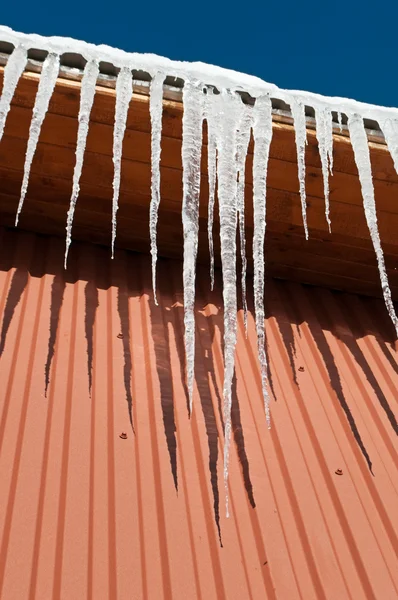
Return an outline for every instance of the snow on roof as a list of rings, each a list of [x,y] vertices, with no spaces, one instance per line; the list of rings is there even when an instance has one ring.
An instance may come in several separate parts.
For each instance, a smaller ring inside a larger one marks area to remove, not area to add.
[[[56,36],[46,37],[35,34],[26,34],[14,31],[6,26],[0,26],[0,41],[11,43],[14,47],[21,46],[29,50],[40,50],[57,54],[74,53],[81,55],[86,61],[93,60],[100,62],[109,62],[117,68],[127,67],[133,70],[145,71],[152,76],[158,73],[209,86],[247,92],[254,98],[265,94],[289,104],[295,99],[313,108],[325,108],[344,113],[356,113],[367,119],[378,121],[387,117],[398,118],[398,108],[392,107],[383,107],[345,98],[323,96],[318,94],[297,90],[285,90],[258,77],[211,65],[200,62],[187,62],[175,61],[152,54],[131,53],[104,45],[96,45],[75,39]]]

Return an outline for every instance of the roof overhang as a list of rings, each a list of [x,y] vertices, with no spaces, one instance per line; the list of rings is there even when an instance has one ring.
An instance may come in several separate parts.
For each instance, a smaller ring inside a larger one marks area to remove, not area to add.
[[[306,106],[307,143],[306,152],[306,182],[309,241],[305,240],[301,212],[294,126],[283,93],[279,91],[273,99],[273,133],[267,183],[267,222],[266,245],[267,275],[375,296],[382,295],[376,259],[364,213],[358,172],[344,117],[342,128],[337,122],[337,112],[333,113],[334,168],[330,183],[332,234],[329,233],[325,215],[323,179],[312,107]],[[74,170],[81,83],[85,57],[76,52],[62,55],[60,73],[41,132],[31,171],[28,192],[18,226],[24,229],[64,236]],[[109,245],[111,240],[111,209],[113,172],[112,143],[115,106],[115,83],[118,69],[108,62],[102,62],[92,112],[73,230],[73,238]],[[126,133],[123,144],[123,162],[116,246],[142,252],[149,252],[149,207],[151,195],[151,131],[149,107],[149,74],[144,71],[134,71],[134,95],[130,104]],[[183,258],[183,237],[181,217],[182,193],[182,79],[167,76],[164,88],[161,167],[161,198],[158,227],[158,249],[161,256]],[[15,93],[0,148],[0,217],[2,225],[13,226],[20,193],[29,128],[45,50],[41,51],[37,48],[29,51],[29,59]],[[398,298],[398,211],[396,197],[398,182],[392,159],[376,122],[366,117],[373,113],[364,106],[363,113],[369,141],[380,234],[393,298]],[[206,264],[209,260],[207,236],[208,188],[207,179],[207,141],[205,130],[203,147],[198,261]],[[251,139],[246,167],[246,228],[249,258],[253,228],[252,181],[253,143]],[[12,45],[8,42],[1,46],[0,63],[6,64]],[[252,102],[252,96],[242,88],[239,92],[245,102]],[[218,235],[216,231],[215,239],[216,263],[220,260]],[[5,68],[0,66],[0,86]]]

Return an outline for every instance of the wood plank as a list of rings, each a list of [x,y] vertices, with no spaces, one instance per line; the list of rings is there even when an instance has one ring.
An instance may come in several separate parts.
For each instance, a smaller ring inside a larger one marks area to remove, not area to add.
[[[342,272],[351,273],[350,280],[357,280],[367,284],[374,289],[380,287],[378,271],[375,259],[369,260],[371,256],[370,252],[353,262],[348,255],[343,261],[344,247],[338,252],[331,252],[329,256],[322,252],[322,242],[308,243],[296,238],[295,243],[286,243],[284,238],[276,245],[273,238],[268,237],[266,251],[267,268],[271,276],[280,276],[279,264],[296,270],[300,272],[310,270],[316,274],[318,278],[325,286],[330,277],[335,282]],[[138,205],[130,205],[131,209],[129,216],[121,214],[118,220],[118,229],[117,246],[143,252],[149,252],[148,212]],[[35,223],[36,230],[57,235],[64,235],[66,208],[56,203],[49,219],[48,216],[47,203],[36,201],[28,203],[21,219],[21,225]],[[75,239],[84,239],[109,245],[111,228],[110,220],[104,212],[96,212],[82,207],[76,217],[73,233]],[[163,225],[159,228],[158,245],[160,254],[182,259],[182,227],[180,219],[170,219],[167,211],[160,210],[159,221]],[[7,225],[12,224],[15,213],[16,198],[10,198],[9,202],[1,195],[1,223]],[[199,262],[209,264],[207,241],[207,224],[205,219],[201,219],[199,241]],[[387,263],[391,268],[389,273],[390,283],[393,288],[398,287],[398,267],[398,256]],[[251,257],[251,248],[252,230],[247,228],[248,256]],[[219,239],[215,234],[215,251],[219,258]],[[249,272],[252,268],[252,262],[249,257]],[[339,289],[347,289],[340,286]],[[381,291],[376,289],[379,295]]]
[[[298,269],[288,265],[267,263],[267,279],[271,277],[282,279],[324,287],[328,289],[334,289],[363,295],[373,297],[380,297],[380,286],[376,283],[371,284],[344,276],[338,276],[324,275],[308,270],[302,268]],[[75,232],[77,238],[71,248],[71,256],[79,245],[92,242],[97,244],[101,243],[96,234],[91,241],[87,234],[86,226],[81,232],[78,225]],[[37,222],[33,216],[30,221],[33,225],[34,229],[44,234],[52,235],[52,231],[47,220],[36,216]],[[3,215],[0,219],[0,226],[5,227],[12,226],[13,221],[13,217],[5,218]],[[65,281],[74,281],[74,271],[68,269],[65,274]],[[0,269],[8,269],[11,265],[10,260],[0,261]],[[176,248],[174,254],[169,255],[176,260],[181,260],[180,251],[180,247]],[[394,299],[398,299],[398,288],[392,286],[392,294]],[[7,240],[10,241],[13,237],[13,230],[7,230]],[[131,243],[131,235],[124,240],[127,244],[122,246],[128,248]],[[137,243],[137,252],[145,252],[145,246],[140,247]],[[252,287],[252,282],[250,276],[248,278],[248,287]],[[104,237],[104,231],[99,229],[98,234]],[[159,269],[161,269],[163,264],[160,258],[159,263]],[[389,328],[391,323],[386,319],[386,323]],[[105,239],[103,239],[104,245],[109,245]],[[9,257],[12,261],[12,251]],[[202,269],[208,267],[201,266]],[[80,276],[84,276],[83,272]],[[238,301],[240,304],[240,297]]]
[[[268,275],[350,291],[380,296],[380,284],[375,257],[363,212],[360,187],[351,145],[346,136],[334,136],[334,175],[330,180],[333,235],[328,233],[324,212],[323,183],[315,131],[308,130],[307,164],[308,221],[311,239],[307,243],[304,239],[298,184],[294,131],[292,126],[275,122],[268,177],[266,254]],[[28,192],[20,223],[25,229],[64,236],[74,168],[80,91],[80,83],[60,80],[52,98],[33,163]],[[112,184],[113,174],[112,145],[115,91],[98,87],[93,109],[81,182],[81,192],[75,215],[73,238],[110,245]],[[135,93],[130,107],[123,151],[120,209],[118,215],[117,246],[148,253],[149,249],[148,215],[150,198],[150,123],[148,98]],[[181,213],[182,191],[181,139],[182,129],[182,104],[165,100],[163,124],[161,180],[161,204],[158,232],[159,254],[182,258],[182,236]],[[0,148],[0,223],[10,227],[13,223],[20,190],[27,139],[38,76],[29,73],[20,80]],[[396,200],[398,181],[390,156],[383,144],[370,144],[380,231],[393,294],[398,299],[398,206]],[[203,145],[199,248],[199,261],[208,265],[207,218],[208,199],[206,145]],[[247,162],[246,209],[248,252],[253,228],[252,192],[252,147],[251,143]],[[215,211],[215,238],[216,262],[219,266],[218,215]]]
[[[50,113],[43,124],[38,151],[54,154],[59,153],[59,162],[70,167],[67,173],[59,175],[71,178],[75,159],[74,151],[77,134],[77,119],[55,115]],[[24,109],[17,107],[10,112],[6,128],[6,133],[0,146],[0,164],[5,164],[9,168],[22,168],[21,164],[25,148],[17,145],[5,148],[6,139],[22,140],[26,143],[30,121],[30,114]],[[109,159],[112,155],[113,129],[111,125],[92,123],[89,132],[85,157],[85,162],[104,162],[107,166],[105,171],[101,165],[100,170],[109,182],[103,181],[101,185],[111,185],[113,174],[113,166]],[[361,188],[357,175],[335,171],[334,176],[330,178],[330,201],[332,205],[337,202],[362,206]],[[297,164],[278,158],[271,152],[268,175],[268,184],[271,188],[298,193]],[[124,161],[143,162],[150,164],[150,134],[130,129],[126,134],[123,147]],[[375,179],[375,193],[378,212],[396,212],[396,199],[398,192],[398,178],[386,180]],[[162,136],[162,166],[181,170],[181,140]],[[307,163],[306,176],[306,188],[308,196],[324,199],[323,178],[320,166],[316,167]],[[252,155],[248,155],[246,182],[252,184]],[[202,168],[203,174],[207,175],[207,163],[206,148],[203,149]],[[295,150],[294,137],[289,142],[285,140],[281,147]],[[4,163],[4,153],[8,154],[8,162]],[[85,170],[82,175],[88,179],[89,175]],[[101,155],[97,159],[90,154]],[[350,143],[348,147],[352,154]]]
[[[70,117],[76,120],[79,108],[80,90],[80,83],[59,79],[49,107],[49,114]],[[271,149],[271,157],[293,163],[297,163],[294,136],[294,130],[292,126],[274,121],[274,134]],[[371,155],[374,178],[386,181],[398,182],[398,177],[395,171],[393,163],[385,144],[370,142]],[[99,124],[106,124],[113,127],[114,114],[115,90],[98,86],[91,116],[91,122]],[[150,133],[149,103],[148,97],[138,94],[134,94],[128,116],[127,131],[132,130]],[[334,173],[341,172],[357,176],[357,170],[350,141],[345,135],[335,135],[334,140],[335,147],[334,158]],[[182,105],[176,102],[164,100],[163,136],[181,140],[182,134]],[[39,75],[31,73],[25,73],[18,86],[9,118],[11,118],[14,108],[21,107],[32,109]],[[306,148],[306,164],[320,169],[320,163],[316,133],[309,128],[307,132],[308,144]],[[0,82],[2,82],[3,68],[0,68]],[[252,143],[248,151],[252,154]]]
[[[39,144],[32,166],[30,187],[28,191],[28,197],[32,192],[34,176],[40,176],[57,196],[57,202],[69,202],[74,162],[74,151],[68,148],[57,148],[48,144]],[[110,157],[92,153],[87,153],[84,165],[81,186],[82,191],[78,206],[88,201],[84,199],[86,182],[95,183],[91,202],[97,205],[101,198],[105,200],[104,211],[112,195],[113,164]],[[151,172],[149,163],[124,160],[122,162],[122,175],[120,205],[122,210],[128,210],[128,200],[149,207],[150,180]],[[356,238],[369,239],[369,234],[362,207],[358,205],[334,202],[331,207],[333,232]],[[267,213],[269,221],[280,221],[299,227],[302,221],[299,194],[271,187],[268,191]],[[23,140],[4,136],[0,149],[0,173],[3,186],[7,186],[11,171],[19,172],[21,182],[25,147]],[[161,186],[162,204],[172,212],[181,212],[182,180],[181,171],[162,166],[161,171]],[[308,223],[310,230],[327,231],[323,199],[308,195]],[[387,244],[396,245],[398,241],[396,233],[398,225],[398,214],[390,213],[384,218],[379,210],[379,228],[382,241]],[[252,224],[252,187],[247,183],[245,192],[248,225]],[[203,217],[207,214],[208,183],[204,180],[201,190],[201,213]],[[12,193],[20,193],[15,186]],[[33,188],[37,196],[38,190]],[[65,193],[66,187],[70,190]],[[15,172],[11,177],[17,176]]]

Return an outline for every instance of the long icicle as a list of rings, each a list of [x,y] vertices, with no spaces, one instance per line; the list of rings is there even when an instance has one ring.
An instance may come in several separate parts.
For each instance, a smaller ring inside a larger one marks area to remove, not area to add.
[[[337,111],[337,116],[339,128],[340,133],[344,132],[343,131],[342,113],[339,111]]]
[[[122,149],[126,126],[129,106],[133,91],[133,83],[132,73],[130,69],[126,67],[122,67],[118,75],[116,85],[116,96],[115,117],[113,137],[113,157],[114,169],[113,188],[112,211],[112,258],[114,258],[114,248],[116,237],[116,220],[118,208],[119,193],[120,189],[121,169]]]
[[[25,159],[23,180],[21,188],[21,193],[14,226],[18,225],[19,218],[27,191],[29,180],[31,166],[39,138],[42,125],[47,112],[50,100],[54,90],[59,71],[59,56],[53,53],[49,53],[44,61],[34,105],[32,119],[29,131],[29,136]]]
[[[207,135],[208,139],[207,148],[207,155],[208,159],[207,163],[208,173],[209,197],[208,204],[208,235],[210,262],[210,269],[211,289],[213,292],[214,286],[214,256],[213,233],[215,194],[216,180],[217,158],[217,150],[215,130],[211,113],[214,102],[212,99],[213,93],[212,89],[208,87],[205,99],[204,113],[207,123]]]
[[[355,160],[358,170],[361,185],[365,215],[373,245],[375,250],[385,304],[398,336],[398,320],[392,300],[384,259],[378,228],[375,199],[368,142],[363,120],[361,116],[357,114],[348,114],[348,126],[351,142],[354,152]]]
[[[236,149],[237,132],[239,125],[239,108],[240,98],[231,92],[223,90],[216,100],[219,107],[215,119],[215,126],[217,130],[217,138],[218,160],[217,167],[219,184],[218,188],[222,273],[223,281],[224,327],[224,368],[223,405],[225,434],[224,445],[224,482],[226,498],[226,516],[229,517],[229,462],[231,435],[232,386],[235,369],[235,349],[237,333],[236,246],[237,210]]]
[[[97,61],[92,60],[86,63],[81,84],[80,106],[78,120],[79,121],[76,150],[76,157],[73,178],[72,192],[67,216],[66,235],[66,244],[64,264],[66,270],[69,249],[72,239],[71,234],[75,209],[80,190],[80,179],[82,171],[84,155],[89,127],[90,116],[94,99],[96,82],[99,74],[99,65]]]
[[[163,106],[163,91],[164,75],[158,72],[152,79],[150,87],[150,108],[151,130],[151,192],[150,215],[150,232],[152,265],[152,280],[154,299],[155,304],[157,305],[156,286],[157,242],[157,229],[158,213],[160,201],[160,167],[161,145],[162,120]]]
[[[333,118],[332,113],[329,109],[325,109],[325,130],[326,148],[328,160],[329,168],[329,172],[332,177],[333,175]]]
[[[238,177],[237,190],[237,208],[239,221],[240,243],[242,270],[241,276],[242,302],[244,314],[244,325],[247,337],[247,313],[246,282],[247,262],[246,253],[245,222],[245,173],[246,161],[250,137],[252,122],[252,114],[253,110],[251,106],[242,104],[242,114],[240,122],[239,129],[237,136],[237,173]]]
[[[395,169],[398,174],[398,120],[396,119],[386,118],[388,119],[379,120],[379,124],[386,141],[388,148],[393,160]]]
[[[2,93],[0,99],[0,139],[1,141],[4,131],[5,125],[11,102],[13,98],[17,84],[25,68],[27,60],[27,49],[21,46],[16,46],[8,60],[4,69]]]
[[[183,192],[182,215],[184,242],[184,251],[183,272],[185,344],[187,371],[187,385],[188,389],[190,414],[192,415],[192,408],[194,377],[195,340],[195,315],[194,317],[196,264],[198,241],[199,217],[199,201],[201,170],[202,135],[204,94],[201,88],[191,83],[186,80],[183,90],[183,104],[184,108],[183,117],[182,155],[183,173]]]
[[[332,123],[332,116],[330,110],[326,109],[321,109],[315,108],[316,134],[319,147],[319,152],[321,160],[324,187],[325,207],[325,212],[326,220],[328,224],[329,232],[331,232],[330,210],[329,197],[329,171],[332,172],[333,148]]]
[[[254,217],[253,248],[254,274],[254,295],[256,328],[258,341],[258,351],[261,373],[262,389],[267,424],[270,428],[270,419],[269,398],[267,382],[267,373],[268,367],[265,349],[264,302],[264,247],[266,223],[266,187],[269,152],[273,132],[272,125],[272,106],[269,96],[264,96],[256,99],[254,110],[253,134],[254,138],[253,173],[253,195]]]
[[[306,127],[305,108],[302,103],[293,99],[291,103],[291,111],[293,116],[294,122],[295,136],[297,153],[298,169],[298,173],[303,222],[306,240],[308,240],[307,214],[306,209],[307,205],[306,200],[305,175],[305,147],[307,142],[306,137]]]

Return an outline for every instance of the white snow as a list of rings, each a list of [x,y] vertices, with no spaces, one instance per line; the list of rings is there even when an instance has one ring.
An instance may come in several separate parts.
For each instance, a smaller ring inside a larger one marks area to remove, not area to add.
[[[52,96],[59,70],[59,56],[50,52],[44,61],[34,105],[32,119],[29,132],[29,136],[25,159],[24,172],[20,198],[16,216],[15,226],[18,225],[19,216],[22,209],[28,186],[31,166],[38,142],[43,121],[46,115],[51,97]]]
[[[160,201],[160,166],[161,144],[162,119],[163,107],[163,92],[164,74],[158,73],[152,78],[150,89],[150,108],[151,130],[151,193],[150,216],[150,232],[152,263],[152,279],[154,299],[157,306],[156,285],[157,241],[157,229],[158,213]]]
[[[270,421],[269,398],[267,386],[267,363],[265,350],[264,303],[264,243],[266,224],[266,184],[269,152],[272,136],[272,108],[269,96],[264,96],[256,99],[254,111],[253,135],[254,139],[253,174],[253,197],[254,219],[253,248],[254,276],[254,295],[256,327],[258,342],[258,351],[261,374],[262,388],[267,424],[270,428]]]
[[[382,107],[345,98],[322,96],[318,94],[297,90],[285,90],[254,76],[219,67],[198,62],[185,62],[175,61],[152,54],[130,53],[104,45],[96,45],[75,39],[56,36],[46,37],[35,34],[27,34],[16,32],[6,26],[0,26],[0,39],[16,46],[22,46],[28,49],[37,49],[49,51],[60,55],[67,52],[79,53],[88,61],[94,59],[98,61],[109,62],[118,68],[127,67],[131,70],[135,69],[148,72],[151,76],[159,72],[163,72],[169,76],[197,82],[204,85],[213,86],[219,90],[225,88],[244,91],[255,97],[269,94],[271,98],[279,99],[289,104],[293,98],[307,106],[328,108],[335,111],[357,113],[363,117],[378,121],[383,115],[398,118],[398,108]]]
[[[378,229],[375,199],[368,142],[366,133],[362,117],[357,114],[348,114],[348,127],[362,190],[363,202],[365,215],[372,241],[375,250],[385,304],[398,336],[398,319],[393,304],[386,271],[383,252]]]
[[[122,67],[118,75],[116,85],[116,95],[115,118],[113,137],[113,155],[114,171],[113,188],[112,211],[112,259],[114,256],[114,248],[116,237],[116,220],[118,208],[118,203],[120,187],[121,171],[122,149],[126,126],[129,106],[133,91],[133,80],[131,70],[127,67]]]
[[[198,241],[199,216],[200,172],[201,164],[202,134],[204,111],[204,96],[202,88],[186,81],[183,91],[184,110],[183,115],[182,161],[183,167],[183,192],[182,215],[184,242],[184,253],[183,272],[185,344],[187,371],[187,382],[189,398],[190,414],[192,414],[194,375],[195,343],[195,315],[194,317],[196,264]]]
[[[332,174],[333,158],[333,127],[331,110],[326,109],[315,109],[316,133],[321,161],[324,186],[325,210],[326,220],[328,224],[329,232],[331,231],[330,210],[329,203],[329,170]]]
[[[79,123],[76,150],[76,159],[73,177],[73,183],[69,209],[67,216],[65,261],[64,265],[66,269],[69,249],[72,240],[71,236],[74,213],[80,189],[79,185],[83,164],[84,155],[89,127],[90,115],[94,99],[96,82],[99,72],[99,65],[94,59],[86,64],[81,84],[81,92],[79,113],[78,120]]]
[[[17,46],[11,55],[5,67],[4,72],[2,94],[0,98],[0,141],[2,138],[7,116],[10,109],[10,105],[13,98],[16,87],[21,76],[25,68],[27,60],[27,52],[25,48],[21,46]]]
[[[308,236],[307,215],[306,210],[307,206],[306,199],[305,176],[305,149],[307,141],[306,134],[306,129],[305,106],[294,98],[293,97],[290,105],[294,122],[296,146],[297,151],[298,173],[300,194],[302,210],[302,215],[305,234],[306,239],[308,240]]]

